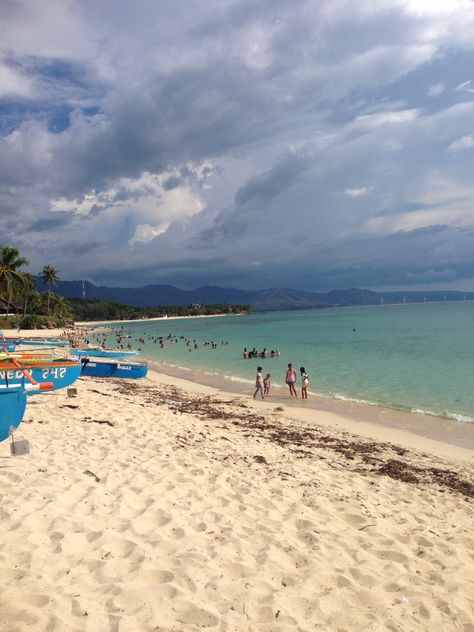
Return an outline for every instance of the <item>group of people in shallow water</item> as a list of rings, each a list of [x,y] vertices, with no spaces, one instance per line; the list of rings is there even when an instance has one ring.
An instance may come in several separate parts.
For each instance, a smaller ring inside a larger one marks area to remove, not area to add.
[[[269,395],[271,384],[271,375],[269,372],[263,379],[262,367],[259,366],[257,369],[254,398],[260,393],[262,399]],[[297,374],[291,363],[289,363],[285,376],[285,381],[289,388],[291,398],[292,397],[298,397],[296,390]],[[302,399],[307,399],[307,389],[309,382],[308,375],[304,367],[300,367],[301,389],[301,395]]]
[[[185,342],[188,351],[197,350],[199,346],[197,339],[189,339],[182,335],[180,336],[170,333],[166,336],[158,336],[154,333],[150,333],[136,338],[132,336],[132,331],[121,326],[120,328],[111,331],[108,329],[103,333],[98,331],[93,332],[94,338],[92,339],[87,338],[82,341],[88,344],[92,343],[100,345],[103,349],[112,344],[109,339],[115,335],[115,343],[119,349],[128,350],[132,349],[132,341],[141,345],[151,343],[159,345],[161,349],[166,349],[173,343]],[[213,340],[201,342],[201,346],[217,349],[219,343]],[[221,340],[220,345],[226,345],[230,343],[226,340]],[[140,351],[143,349],[139,346],[136,350]]]
[[[277,349],[269,351],[265,348],[261,351],[258,351],[255,347],[249,352],[246,347],[243,350],[243,358],[246,359],[259,357],[263,358],[270,357],[279,357],[281,352]]]

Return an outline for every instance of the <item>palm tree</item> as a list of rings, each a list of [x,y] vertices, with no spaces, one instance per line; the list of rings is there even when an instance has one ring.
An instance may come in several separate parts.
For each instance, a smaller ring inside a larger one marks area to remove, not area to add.
[[[30,304],[30,309],[32,300],[38,293],[36,287],[32,274],[28,273],[22,273],[22,282],[19,286],[18,291],[19,294],[23,300],[23,317],[25,317],[27,312],[28,304]]]
[[[10,303],[13,299],[15,280],[19,283],[23,283],[23,278],[22,274],[19,270],[22,266],[30,264],[27,258],[21,257],[18,249],[10,246],[2,246],[0,249],[0,297],[7,301],[7,309],[5,319],[9,317],[9,311]]]
[[[43,267],[42,274],[42,278],[43,282],[47,285],[48,289],[48,295],[47,314],[49,318],[50,308],[51,289],[53,285],[56,286],[59,279],[57,271],[52,265],[48,265]]]
[[[51,303],[54,314],[61,318],[68,317],[66,316],[71,316],[70,309],[70,305],[67,300],[63,297],[53,293],[51,299],[52,299]]]

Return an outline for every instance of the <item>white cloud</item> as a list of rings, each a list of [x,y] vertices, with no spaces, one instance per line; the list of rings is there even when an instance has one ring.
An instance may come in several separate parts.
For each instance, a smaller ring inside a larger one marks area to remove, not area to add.
[[[449,146],[448,150],[451,152],[455,152],[470,149],[474,147],[474,135],[466,135],[452,142]]]
[[[437,82],[439,83],[434,84],[429,88],[428,92],[428,96],[432,97],[436,97],[441,95],[445,90],[445,84],[441,82]]]
[[[171,224],[169,222],[156,226],[151,226],[148,224],[140,224],[136,226],[135,232],[132,238],[128,242],[130,247],[132,247],[136,244],[142,243],[146,243],[150,241],[159,235],[164,234]]]
[[[353,121],[353,125],[363,127],[373,127],[385,125],[396,125],[411,122],[419,116],[420,110],[418,109],[404,109],[406,110],[392,111],[384,111],[372,114],[368,114],[359,116]]]
[[[356,198],[367,195],[368,194],[373,190],[373,187],[363,187],[359,188],[348,188],[344,190],[345,194],[349,197]]]
[[[456,91],[461,92],[466,92],[472,94],[474,94],[474,85],[472,81],[473,80],[468,80],[464,82],[463,82],[456,87]]]
[[[29,97],[32,93],[32,82],[15,70],[0,62],[0,98],[16,96],[14,97]]]
[[[471,0],[449,0],[448,2],[445,0],[403,0],[403,4],[410,10],[416,13],[423,14],[440,15],[444,15],[458,11],[470,7],[469,2]]]

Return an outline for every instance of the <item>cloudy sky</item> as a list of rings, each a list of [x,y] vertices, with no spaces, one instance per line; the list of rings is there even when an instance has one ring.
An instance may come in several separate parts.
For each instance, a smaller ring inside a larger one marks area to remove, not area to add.
[[[157,281],[191,289],[209,283],[250,289],[274,286],[316,290],[351,287],[474,289],[474,2],[467,0],[100,0],[0,0],[0,243],[18,246],[36,274],[46,263],[56,266],[62,279],[87,279],[98,284],[140,286]]]

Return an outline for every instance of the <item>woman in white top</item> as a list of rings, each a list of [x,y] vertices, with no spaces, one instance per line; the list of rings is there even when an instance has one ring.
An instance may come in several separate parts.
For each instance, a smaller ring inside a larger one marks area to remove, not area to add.
[[[307,387],[309,382],[308,377],[308,376],[304,367],[300,367],[301,381],[301,393],[302,399],[307,399]]]

